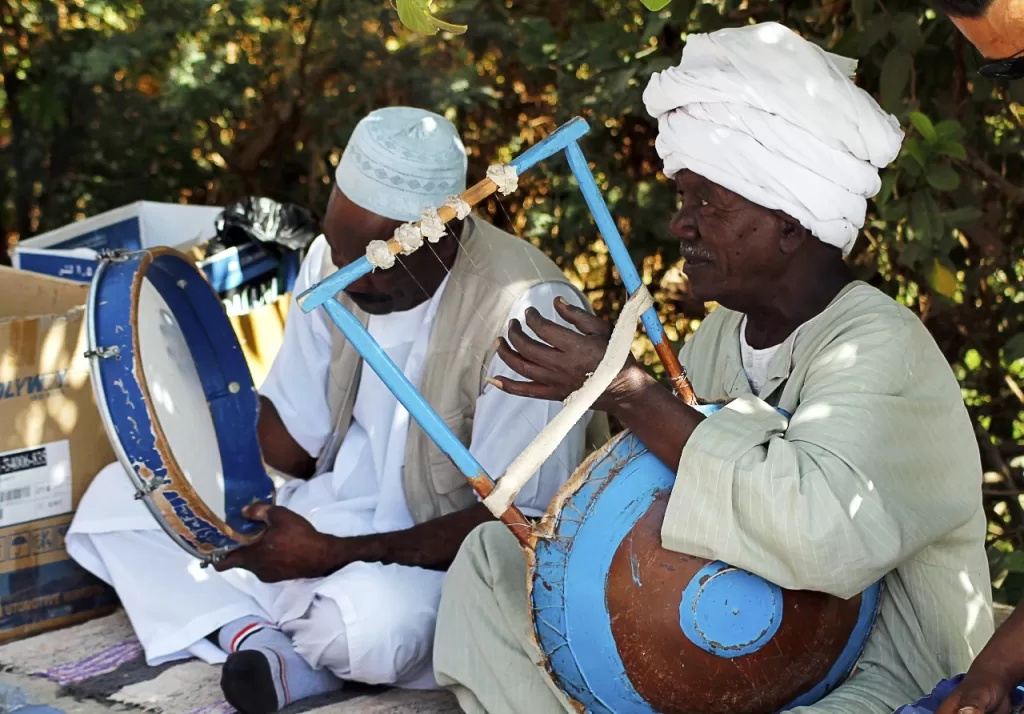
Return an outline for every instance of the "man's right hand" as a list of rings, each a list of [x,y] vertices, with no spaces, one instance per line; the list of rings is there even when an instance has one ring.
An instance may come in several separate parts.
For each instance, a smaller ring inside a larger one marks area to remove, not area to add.
[[[937,711],[936,714],[1008,714],[1011,710],[1011,698],[1017,686],[1024,682],[1024,604],[1019,605],[979,654],[958,686]]]

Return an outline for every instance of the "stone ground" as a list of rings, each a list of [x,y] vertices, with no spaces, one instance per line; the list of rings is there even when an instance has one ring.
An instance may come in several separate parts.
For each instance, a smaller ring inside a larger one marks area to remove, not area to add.
[[[138,714],[143,709],[108,701],[81,700],[65,696],[61,685],[45,679],[5,672],[0,672],[0,714],[82,714],[109,714],[119,712]],[[382,708],[371,701],[360,700],[359,704],[348,702],[336,706],[339,714],[386,714],[400,714],[404,712],[420,714],[435,714],[422,707]],[[1012,610],[1003,606],[997,606],[996,617],[997,625],[1002,623]],[[452,711],[446,706],[444,712]]]

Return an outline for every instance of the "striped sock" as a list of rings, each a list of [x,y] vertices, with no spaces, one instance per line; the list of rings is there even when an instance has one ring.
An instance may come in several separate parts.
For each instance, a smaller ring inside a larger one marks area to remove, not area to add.
[[[271,714],[296,701],[340,689],[343,683],[327,670],[315,670],[296,652],[288,636],[271,623],[256,617],[245,617],[232,622],[222,628],[217,636],[219,646],[229,654],[222,672],[222,688],[228,703],[243,714]]]

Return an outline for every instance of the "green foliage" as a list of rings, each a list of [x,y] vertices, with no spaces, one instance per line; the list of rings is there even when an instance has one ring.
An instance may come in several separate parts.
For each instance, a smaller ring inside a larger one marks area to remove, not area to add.
[[[592,127],[582,144],[643,276],[653,286],[671,341],[682,341],[706,310],[690,298],[677,268],[678,248],[667,228],[675,193],[660,176],[653,140],[656,128],[644,110],[641,94],[651,73],[677,64],[687,34],[755,21],[780,20],[832,51],[859,59],[858,84],[896,115],[909,134],[899,159],[883,173],[882,187],[851,260],[859,275],[919,313],[957,374],[976,429],[986,476],[985,499],[994,562],[1018,563],[1024,548],[1024,293],[1024,83],[1007,86],[977,76],[978,57],[947,20],[937,17],[922,0],[792,0],[788,3],[678,0],[653,13],[634,1],[598,0],[582,3],[494,0],[450,0],[436,11],[453,25],[426,36],[408,31],[389,1],[349,0],[13,0],[6,6],[3,39],[0,150],[4,181],[1,224],[11,240],[140,199],[220,204],[255,193],[322,209],[341,150],[356,121],[370,109],[395,102],[435,108],[456,121],[471,152],[470,175],[478,179],[494,159],[506,160],[575,115],[584,115]],[[617,314],[625,296],[563,162],[551,161],[524,175],[519,193],[488,205],[495,221],[540,245],[583,287],[601,315]],[[994,568],[1001,599],[1024,595],[1024,575],[1004,564]],[[432,13],[426,0],[401,1],[400,12]]]

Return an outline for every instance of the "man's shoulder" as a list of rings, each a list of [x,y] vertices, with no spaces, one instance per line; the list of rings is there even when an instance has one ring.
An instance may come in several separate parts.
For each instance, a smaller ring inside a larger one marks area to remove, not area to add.
[[[465,275],[480,275],[492,283],[509,284],[524,282],[568,282],[566,276],[548,256],[529,241],[518,237],[489,223],[486,219],[473,215],[466,222],[461,248],[467,260],[461,261],[460,268]]]
[[[333,272],[333,266],[330,262],[330,255],[326,238],[322,233],[308,247],[297,277],[294,289],[296,295],[321,281],[329,272]]]

